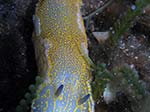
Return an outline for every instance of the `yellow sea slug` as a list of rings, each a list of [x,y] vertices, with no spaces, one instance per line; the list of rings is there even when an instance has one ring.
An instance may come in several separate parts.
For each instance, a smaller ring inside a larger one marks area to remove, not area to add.
[[[32,112],[94,112],[94,102],[92,98],[90,83],[91,79],[90,66],[88,55],[87,45],[87,41],[82,17],[80,12],[81,0],[40,0],[36,7],[36,11],[34,17],[35,31],[35,35],[33,39],[34,44],[37,63],[39,72],[39,76],[43,78],[44,80],[38,87],[36,92],[37,96],[33,101],[31,109]]]

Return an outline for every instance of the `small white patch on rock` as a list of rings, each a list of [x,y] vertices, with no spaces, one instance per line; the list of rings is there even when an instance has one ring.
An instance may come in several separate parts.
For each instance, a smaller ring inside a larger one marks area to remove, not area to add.
[[[110,88],[110,84],[107,84],[103,94],[104,100],[106,103],[107,104],[111,103],[115,98],[115,93],[112,92]]]
[[[92,32],[95,37],[99,43],[102,43],[106,41],[109,37],[109,32]]]

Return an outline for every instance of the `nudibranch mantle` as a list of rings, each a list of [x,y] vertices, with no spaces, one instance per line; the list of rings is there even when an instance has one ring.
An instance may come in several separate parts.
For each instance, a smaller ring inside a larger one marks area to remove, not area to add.
[[[38,87],[36,92],[37,96],[33,101],[32,106],[32,112],[94,112],[94,102],[92,98],[90,83],[91,79],[90,66],[88,59],[87,41],[84,27],[83,22],[80,11],[81,0],[40,0],[37,6],[34,18],[35,30],[35,36],[33,39],[34,44],[37,63],[40,77],[42,77],[44,80]]]

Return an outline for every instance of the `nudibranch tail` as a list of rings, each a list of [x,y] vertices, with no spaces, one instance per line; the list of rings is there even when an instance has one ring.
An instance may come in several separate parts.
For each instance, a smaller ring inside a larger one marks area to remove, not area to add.
[[[40,77],[43,77],[43,82],[37,87],[36,97],[33,101],[32,106],[32,112],[94,112],[94,102],[92,96],[90,82],[91,81],[90,64],[91,62],[88,56],[87,44],[87,40],[83,23],[83,20],[80,12],[81,0],[40,0],[37,6],[34,18],[35,30],[35,36],[33,40],[34,41],[36,58]]]

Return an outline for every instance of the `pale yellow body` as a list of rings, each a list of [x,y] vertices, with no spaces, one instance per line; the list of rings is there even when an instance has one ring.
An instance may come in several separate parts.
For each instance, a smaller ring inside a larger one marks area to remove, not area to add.
[[[37,29],[36,36],[33,40],[35,45],[36,57],[39,71],[39,75],[44,78],[44,82],[38,87],[37,94],[37,98],[33,100],[32,109],[33,112],[94,112],[94,105],[91,93],[90,80],[90,66],[87,58],[88,54],[87,49],[87,41],[84,27],[82,18],[80,12],[81,0],[41,0],[38,4],[35,16],[36,20],[35,25]],[[60,86],[63,85],[63,90],[57,98],[55,93]],[[80,104],[79,102],[83,102],[79,100],[86,96],[90,95],[90,97],[84,102]]]

